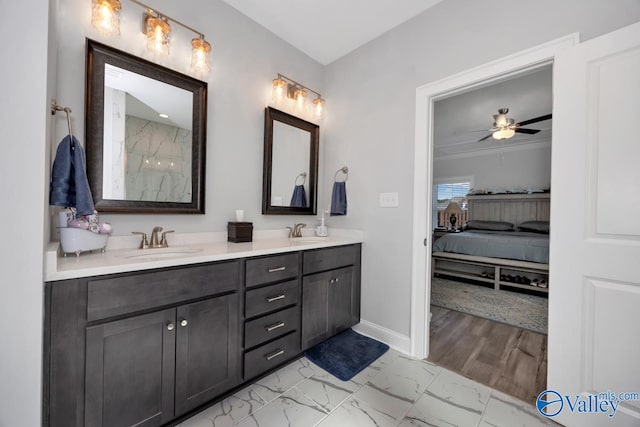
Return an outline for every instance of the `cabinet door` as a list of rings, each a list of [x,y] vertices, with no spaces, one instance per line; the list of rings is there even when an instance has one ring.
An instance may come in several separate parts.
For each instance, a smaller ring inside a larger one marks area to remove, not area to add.
[[[354,272],[354,267],[347,267],[322,273],[310,275],[303,278],[302,315],[302,346],[303,350],[307,349],[352,326],[357,322],[357,307],[359,303],[359,297],[356,291]]]
[[[302,293],[302,350],[306,350],[316,344],[323,341],[328,338],[330,333],[329,314],[329,281],[332,276],[332,272],[327,272],[307,276],[303,278]]]
[[[173,419],[175,344],[175,308],[86,328],[86,339],[85,426],[158,426]]]
[[[333,271],[333,274],[329,280],[329,305],[328,309],[330,322],[330,332],[332,336],[342,331],[347,329],[356,323],[352,321],[353,315],[353,304],[355,297],[353,271],[353,267],[348,267]]]
[[[176,384],[175,411],[178,416],[223,393],[239,383],[239,361],[240,357],[239,336],[239,319],[238,296],[236,293],[178,307],[177,311]]]

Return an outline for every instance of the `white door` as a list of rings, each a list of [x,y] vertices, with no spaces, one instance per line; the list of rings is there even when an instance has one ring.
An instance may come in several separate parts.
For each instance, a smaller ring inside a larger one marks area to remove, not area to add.
[[[640,425],[640,400],[635,400],[633,395],[623,396],[631,399],[617,405],[610,393],[640,393],[640,22],[560,52],[554,62],[554,88],[552,174],[549,332],[548,353],[548,388],[558,393],[547,395],[549,413],[560,411],[553,419],[569,426]],[[592,394],[604,393],[596,401]]]

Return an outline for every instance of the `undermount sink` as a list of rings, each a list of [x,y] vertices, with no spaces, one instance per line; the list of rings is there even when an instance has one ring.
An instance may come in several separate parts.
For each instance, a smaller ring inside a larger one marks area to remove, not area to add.
[[[300,243],[304,243],[321,242],[329,240],[329,237],[313,236],[305,236],[301,237],[296,237],[291,239],[292,242],[296,243],[296,242]]]
[[[202,252],[201,248],[170,248],[156,248],[139,250],[120,255],[122,258],[136,260],[153,260],[176,257],[186,255]]]

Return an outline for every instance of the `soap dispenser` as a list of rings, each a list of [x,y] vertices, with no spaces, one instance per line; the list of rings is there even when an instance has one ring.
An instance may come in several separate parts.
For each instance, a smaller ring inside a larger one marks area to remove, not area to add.
[[[328,236],[328,229],[326,225],[325,224],[325,214],[328,213],[328,210],[324,210],[323,209],[322,214],[320,221],[320,225],[316,227],[315,234],[319,237],[324,237]]]

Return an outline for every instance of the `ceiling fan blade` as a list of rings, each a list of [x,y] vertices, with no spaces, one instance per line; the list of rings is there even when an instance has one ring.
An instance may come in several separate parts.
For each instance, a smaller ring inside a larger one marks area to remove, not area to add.
[[[516,124],[517,127],[524,126],[530,124],[539,122],[551,119],[552,118],[552,114],[549,114],[545,115],[534,118],[520,122]]]
[[[515,132],[519,133],[530,134],[535,134],[541,131],[539,130],[533,129],[517,128],[516,127]]]
[[[477,142],[480,142],[485,140],[491,137],[493,135],[491,134],[488,135],[478,140]]]

